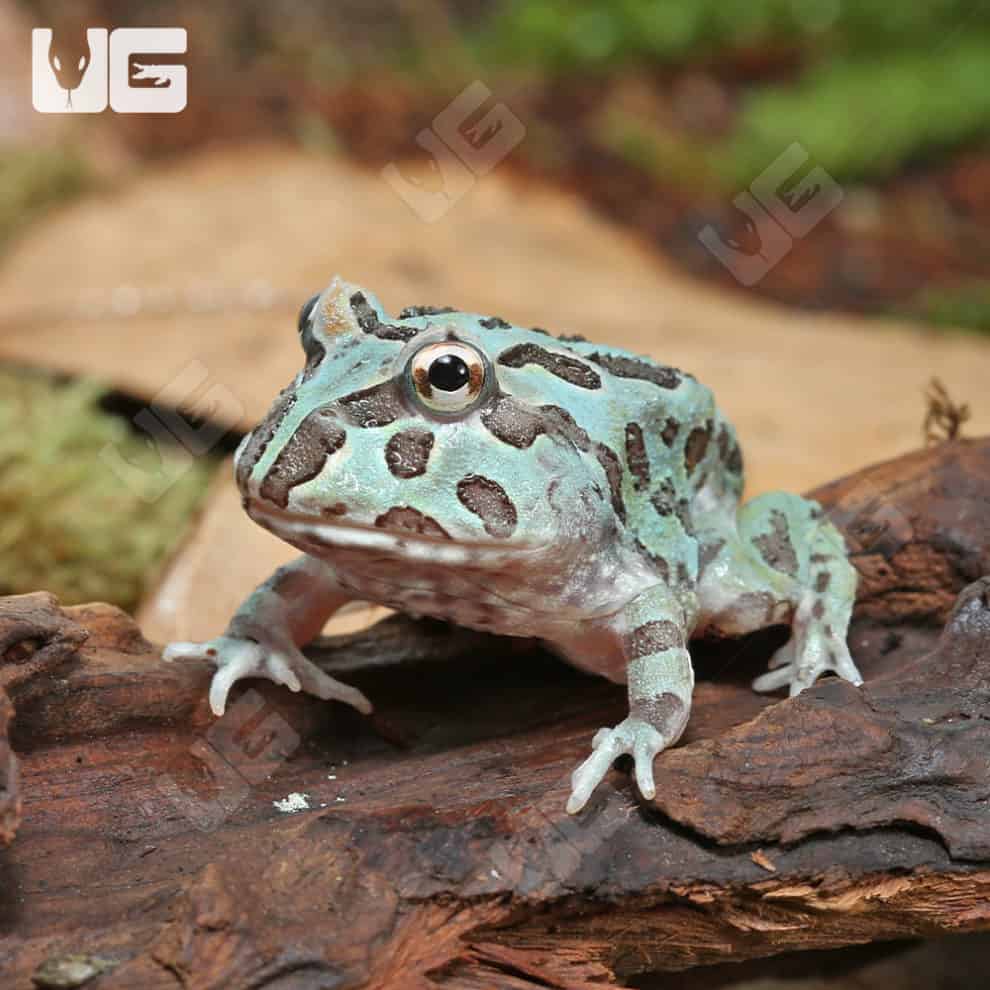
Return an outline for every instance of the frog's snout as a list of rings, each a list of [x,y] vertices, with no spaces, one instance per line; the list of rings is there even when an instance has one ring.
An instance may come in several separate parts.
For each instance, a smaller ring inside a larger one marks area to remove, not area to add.
[[[316,478],[332,458],[339,454],[347,438],[347,430],[332,408],[322,407],[312,412],[296,426],[291,435],[285,436],[281,425],[295,402],[294,393],[286,393],[273,407],[266,418],[244,441],[235,456],[235,477],[243,498],[249,501],[263,500],[283,510],[288,507],[291,490]],[[280,445],[274,459],[264,457],[273,442]]]

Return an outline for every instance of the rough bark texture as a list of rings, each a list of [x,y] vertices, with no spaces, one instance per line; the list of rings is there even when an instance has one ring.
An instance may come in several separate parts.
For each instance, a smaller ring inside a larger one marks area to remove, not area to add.
[[[18,790],[18,763],[8,743],[8,729],[14,713],[10,698],[28,694],[32,680],[52,671],[75,656],[77,647],[86,640],[86,630],[70,620],[59,610],[55,598],[46,592],[0,598],[0,847],[12,842],[20,818],[21,802]]]
[[[18,680],[11,740],[21,762],[23,821],[14,843],[0,854],[0,965],[5,987],[28,987],[31,975],[87,964],[94,988],[452,988],[468,990],[601,987],[649,971],[899,937],[990,928],[990,837],[987,705],[990,682],[990,582],[975,580],[990,570],[990,440],[941,446],[839,481],[817,494],[849,536],[865,580],[851,644],[868,682],[863,690],[826,680],[793,701],[757,696],[747,686],[780,638],[776,633],[699,647],[696,706],[684,743],[656,761],[660,796],[651,806],[636,799],[625,768],[613,771],[580,817],[564,815],[569,775],[597,728],[623,717],[624,689],[576,672],[532,646],[395,617],[366,634],[322,644],[314,655],[376,700],[374,718],[260,683],[236,693],[225,719],[214,723],[205,704],[206,668],[165,666],[124,615],[104,605],[65,610],[64,620],[89,630],[89,639],[59,671]],[[967,584],[942,637],[940,625]]]
[[[7,845],[12,841],[20,818],[20,803],[17,784],[17,762],[9,746],[7,735],[12,713],[12,707],[6,695],[0,694],[0,845]]]

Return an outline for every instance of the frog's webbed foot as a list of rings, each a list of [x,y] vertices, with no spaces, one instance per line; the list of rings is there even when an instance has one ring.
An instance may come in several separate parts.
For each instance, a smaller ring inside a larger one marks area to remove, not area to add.
[[[809,687],[824,673],[832,672],[856,685],[863,684],[863,679],[851,655],[844,635],[838,635],[833,625],[814,613],[814,600],[807,595],[799,607],[795,617],[791,639],[775,652],[769,663],[769,671],[754,680],[752,686],[757,692],[769,692],[787,686],[792,697]],[[837,625],[844,632],[845,622]]]
[[[571,778],[572,792],[566,807],[567,813],[574,814],[582,809],[615,760],[621,755],[630,754],[634,757],[637,786],[645,798],[652,799],[655,795],[653,768],[654,757],[668,745],[660,732],[646,721],[630,716],[614,728],[602,728],[596,734],[592,743],[592,753],[573,773]]]
[[[225,635],[203,642],[179,642],[170,644],[163,652],[163,660],[196,659],[209,661],[218,667],[210,685],[209,702],[215,715],[223,716],[228,694],[234,683],[244,678],[261,677],[283,685],[296,692],[302,690],[321,698],[338,700],[350,705],[364,714],[371,714],[372,705],[362,692],[329,676],[304,656],[292,643]]]

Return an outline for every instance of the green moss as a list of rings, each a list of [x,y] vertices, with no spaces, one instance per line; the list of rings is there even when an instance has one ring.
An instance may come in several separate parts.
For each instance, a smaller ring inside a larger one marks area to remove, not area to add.
[[[794,85],[770,87],[750,94],[744,105],[734,136],[724,149],[724,165],[737,181],[748,182],[794,142],[798,142],[837,180],[881,177],[892,173],[906,161],[932,151],[949,148],[990,132],[990,39],[977,38],[928,52],[902,53],[879,60],[839,61],[823,66]]]
[[[713,149],[727,181],[747,184],[793,142],[799,142],[837,179],[883,178],[913,160],[990,134],[990,0],[921,0],[900,5],[881,0],[668,0],[514,0],[503,4],[476,34],[476,50],[483,66],[522,66],[561,76],[609,75],[644,66],[706,62],[715,64],[735,50],[791,51],[805,68],[801,74],[757,90],[743,90],[744,104],[733,139]],[[617,136],[627,158],[641,159],[646,169],[674,154],[667,150],[658,155],[641,136]]]
[[[855,4],[832,0],[590,0],[509,0],[498,7],[477,36],[478,50],[494,62],[536,65],[555,72],[571,72],[632,63],[669,63],[763,45],[827,46],[839,52],[876,51],[911,47],[928,50],[938,40],[950,38],[954,30],[962,36],[988,22],[990,0],[919,0],[895,5],[888,0],[856,0]]]
[[[53,205],[68,200],[87,189],[92,183],[91,175],[82,157],[71,148],[55,147],[50,149],[0,148],[0,250],[29,221]]]
[[[216,463],[211,459],[190,460],[173,451],[156,449],[124,420],[101,410],[98,403],[103,391],[93,383],[60,384],[43,375],[0,370],[0,595],[44,589],[54,592],[65,604],[104,599],[129,609],[134,606],[169,549],[175,544],[201,496]],[[159,498],[146,500],[122,479],[113,466],[117,455],[147,477],[160,477],[163,469],[176,480]]]

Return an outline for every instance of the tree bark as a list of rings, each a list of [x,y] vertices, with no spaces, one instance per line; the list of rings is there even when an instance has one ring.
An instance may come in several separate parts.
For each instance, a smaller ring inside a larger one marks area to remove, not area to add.
[[[22,822],[12,845],[0,853],[0,971],[14,988],[89,964],[93,988],[332,987],[588,990],[642,973],[807,949],[990,927],[990,705],[990,537],[990,440],[949,443],[862,471],[815,493],[845,533],[862,578],[851,645],[867,681],[862,689],[828,678],[793,700],[755,695],[747,686],[782,638],[778,629],[737,642],[698,644],[695,710],[683,743],[657,760],[658,798],[642,802],[620,762],[577,818],[564,814],[570,771],[583,758],[594,730],[624,716],[624,689],[573,670],[532,645],[395,617],[365,633],[318,644],[312,654],[328,669],[356,684],[377,703],[373,718],[260,682],[234,693],[227,717],[215,723],[206,706],[207,667],[164,665],[128,617],[106,605],[47,611],[40,621],[38,596],[4,600],[0,617],[0,681],[17,709],[9,737],[21,763]],[[10,840],[19,797],[3,735],[9,706],[0,695],[0,832]]]

